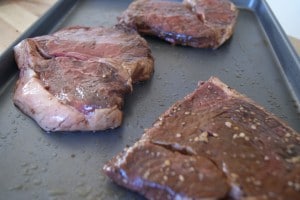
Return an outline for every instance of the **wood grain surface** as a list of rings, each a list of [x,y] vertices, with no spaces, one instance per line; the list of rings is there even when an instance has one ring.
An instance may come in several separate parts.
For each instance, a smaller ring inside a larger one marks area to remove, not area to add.
[[[0,54],[7,48],[26,30],[58,0],[0,0],[0,28],[1,32],[0,43]]]
[[[0,43],[0,55],[7,48],[26,30],[58,0],[0,0],[0,28],[1,32]],[[289,37],[291,42],[300,56],[300,40],[293,37]]]

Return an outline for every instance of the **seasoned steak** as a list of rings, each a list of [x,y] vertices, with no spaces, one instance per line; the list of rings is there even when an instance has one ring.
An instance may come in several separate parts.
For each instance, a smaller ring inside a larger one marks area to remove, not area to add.
[[[46,131],[102,130],[119,126],[122,120],[122,108],[124,95],[132,91],[132,83],[149,79],[153,71],[153,59],[149,48],[145,40],[138,35],[136,31],[120,26],[116,26],[112,28],[96,27],[70,27],[49,35],[32,38],[24,40],[15,47],[15,56],[20,72],[13,99],[15,104],[25,113],[30,116]]]
[[[122,15],[119,20],[119,22],[128,26],[133,27],[143,34],[156,36],[173,44],[178,44],[201,48],[217,48],[230,38],[233,33],[233,31],[238,13],[238,11],[234,4],[227,0],[184,0],[183,3],[160,0],[135,0]]]
[[[177,102],[161,115],[154,125],[143,134],[142,138],[131,147],[126,149],[107,163],[103,169],[110,178],[120,185],[140,193],[148,199],[283,199],[300,199],[300,135],[286,124],[246,97],[233,90],[216,78],[212,78],[205,82],[201,82],[198,88],[182,100]]]

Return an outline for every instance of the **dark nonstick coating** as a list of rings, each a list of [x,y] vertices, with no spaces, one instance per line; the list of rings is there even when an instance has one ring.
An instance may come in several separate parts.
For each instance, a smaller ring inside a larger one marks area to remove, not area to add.
[[[12,104],[12,96],[17,74],[11,74],[13,78],[0,88],[0,160],[0,199],[95,199],[144,199],[137,194],[117,186],[104,176],[101,169],[105,162],[122,150],[127,145],[131,145],[142,135],[144,128],[149,128],[158,116],[166,110],[173,103],[194,90],[199,80],[206,80],[211,76],[217,76],[225,83],[251,98],[284,120],[296,130],[300,131],[299,115],[290,91],[283,77],[281,69],[267,36],[253,11],[241,8],[234,36],[217,50],[199,49],[171,45],[153,37],[146,37],[155,59],[155,72],[151,80],[134,86],[134,92],[126,97],[124,109],[124,120],[122,126],[114,130],[93,133],[89,132],[59,133],[46,133],[40,129],[34,121],[25,115]],[[58,21],[58,25],[53,27],[53,31],[63,27],[74,25],[93,26],[111,26],[117,22],[116,18],[128,5],[130,1],[121,0],[105,1],[90,0],[88,1],[79,1],[66,17]]]

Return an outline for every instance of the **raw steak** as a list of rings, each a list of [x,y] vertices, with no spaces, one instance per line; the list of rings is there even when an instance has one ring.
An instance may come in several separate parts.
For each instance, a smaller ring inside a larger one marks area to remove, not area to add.
[[[202,48],[217,48],[230,38],[233,33],[233,31],[238,13],[238,11],[234,4],[227,0],[184,0],[183,3],[159,0],[137,0],[132,3],[119,19],[119,23],[125,24],[138,30],[141,34],[154,35],[173,44],[178,44]]]
[[[70,27],[49,35],[32,38],[24,40],[15,47],[15,56],[20,72],[13,99],[14,103],[25,113],[33,118],[44,130],[49,131],[102,130],[119,126],[122,120],[122,108],[124,95],[132,91],[132,82],[144,81],[150,78],[153,72],[153,59],[149,48],[145,40],[138,35],[136,31],[120,26],[116,26],[112,28],[96,27]]]
[[[153,127],[145,132],[140,140],[131,147],[126,149],[107,163],[103,169],[110,178],[120,185],[140,193],[148,199],[280,199],[300,199],[300,135],[294,130],[251,100],[240,94],[223,83],[218,79],[213,77],[205,82],[201,82],[199,86],[195,91],[173,105],[154,123]]]

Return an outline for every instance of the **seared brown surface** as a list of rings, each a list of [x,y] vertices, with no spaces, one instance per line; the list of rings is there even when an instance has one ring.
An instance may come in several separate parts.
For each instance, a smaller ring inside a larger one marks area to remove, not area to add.
[[[189,155],[176,150],[174,151],[159,145],[154,144],[148,141],[140,141],[128,151],[123,153],[108,163],[104,169],[108,176],[112,177],[114,181],[123,186],[139,192],[149,199],[171,199],[189,197],[197,198],[214,196],[222,198],[230,190],[224,175],[208,158],[197,156],[192,157]],[[118,162],[119,164],[116,170],[115,166]],[[126,161],[121,162],[125,157]],[[198,186],[202,184],[200,189]]]
[[[123,95],[132,91],[132,82],[143,81],[149,79],[153,71],[153,61],[150,50],[145,40],[138,35],[135,31],[118,26],[111,28],[72,27],[61,30],[51,35],[44,36],[23,40],[20,44],[15,47],[15,52],[17,64],[20,69],[20,79],[17,83],[14,99],[15,104],[19,107],[27,114],[36,120],[43,129],[50,131],[67,130],[101,130],[109,128],[113,128],[120,125],[122,118],[121,110],[123,103]]]
[[[217,48],[225,42],[232,35],[238,12],[236,7],[229,0],[184,0],[183,3],[177,2],[150,0],[137,0],[132,3],[120,18],[120,23],[126,24],[128,26],[136,28],[141,33],[150,35],[154,35],[173,44],[178,44],[202,48]]]
[[[178,198],[195,199],[241,199],[245,198],[262,199],[300,199],[300,135],[280,120],[250,100],[229,87],[216,78],[212,78],[208,81],[202,82],[197,89],[182,100],[176,103],[172,107],[159,117],[158,121],[154,123],[153,127],[145,132],[141,140],[127,149],[107,163],[104,167],[104,172],[118,184],[143,194],[149,199],[174,199]]]

